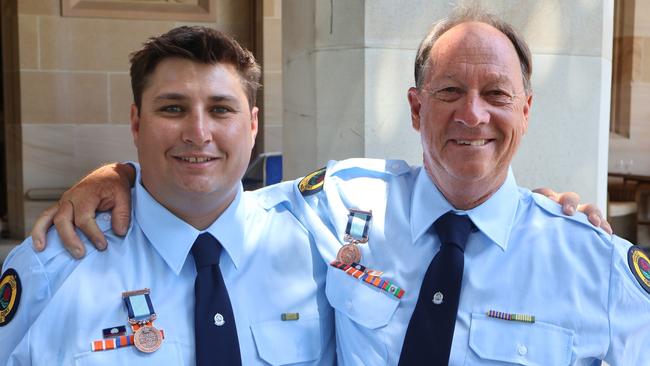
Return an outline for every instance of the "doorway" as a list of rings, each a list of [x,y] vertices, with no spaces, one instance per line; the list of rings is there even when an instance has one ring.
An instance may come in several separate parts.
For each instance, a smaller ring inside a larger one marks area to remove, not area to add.
[[[17,0],[0,0],[0,71],[0,133],[0,217],[2,226],[0,233],[0,237],[5,238],[22,239],[24,235],[24,219],[22,173],[22,141],[20,123],[20,115],[18,39],[18,25]]]

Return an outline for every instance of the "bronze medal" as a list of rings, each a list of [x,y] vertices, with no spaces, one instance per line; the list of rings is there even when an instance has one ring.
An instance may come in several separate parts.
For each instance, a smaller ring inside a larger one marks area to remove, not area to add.
[[[339,250],[337,254],[337,260],[343,263],[350,265],[353,263],[359,263],[361,259],[361,253],[357,245],[349,243],[342,246]]]
[[[142,352],[149,353],[156,352],[154,351],[158,350],[162,342],[163,337],[161,331],[153,326],[148,325],[144,325],[137,330],[134,335],[134,344],[137,349]]]

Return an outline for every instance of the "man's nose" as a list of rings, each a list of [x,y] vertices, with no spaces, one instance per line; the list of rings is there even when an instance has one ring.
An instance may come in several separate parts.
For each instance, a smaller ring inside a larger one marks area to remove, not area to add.
[[[488,111],[488,104],[476,93],[468,93],[461,101],[454,114],[454,120],[462,123],[469,127],[474,127],[484,123],[488,123],[490,119],[490,115]]]
[[[209,120],[204,112],[199,111],[190,114],[184,124],[182,138],[185,143],[193,144],[199,146],[207,145],[212,139]]]

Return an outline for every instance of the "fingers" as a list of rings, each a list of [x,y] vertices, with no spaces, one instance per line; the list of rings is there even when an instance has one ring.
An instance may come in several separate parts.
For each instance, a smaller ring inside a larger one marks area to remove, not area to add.
[[[131,215],[131,195],[129,189],[121,190],[119,189],[114,192],[114,207],[112,211],[112,217],[111,222],[113,230],[116,234],[121,236],[126,235],[129,226]]]
[[[44,250],[46,243],[47,230],[52,226],[53,222],[53,218],[58,208],[58,204],[54,204],[40,214],[35,223],[30,234],[32,238],[32,245],[35,251],[40,251]]]
[[[588,219],[592,225],[599,227],[611,235],[613,232],[611,226],[596,205],[588,204],[578,205],[578,210],[586,215],[587,215]]]
[[[558,203],[562,206],[563,213],[567,215],[571,215],[575,214],[578,205],[580,201],[580,198],[578,194],[573,192],[558,193],[553,190],[549,188],[538,188],[532,191],[543,195]]]
[[[75,231],[74,224],[74,208],[72,202],[68,200],[61,200],[59,203],[58,210],[53,219],[55,226],[63,245],[74,258],[81,259],[85,254],[85,247]]]
[[[574,192],[566,192],[564,193],[558,194],[558,202],[561,204],[564,214],[568,215],[572,215],[576,213],[580,200],[580,196]]]
[[[104,235],[97,225],[95,218],[95,208],[97,204],[93,199],[83,201],[83,203],[73,205],[74,217],[74,223],[88,238],[99,251],[105,250],[107,246],[107,242]],[[74,202],[70,200],[69,202]]]

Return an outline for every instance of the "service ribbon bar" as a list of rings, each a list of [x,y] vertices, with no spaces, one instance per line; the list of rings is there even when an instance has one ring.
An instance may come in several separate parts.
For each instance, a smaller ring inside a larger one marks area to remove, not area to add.
[[[124,335],[112,338],[97,340],[91,342],[91,351],[95,352],[115,349],[129,346],[134,345],[134,335]],[[164,332],[161,330],[163,337],[164,339]]]
[[[356,265],[351,266],[339,261],[334,260],[329,264],[343,271],[347,274],[378,289],[382,290],[400,299],[405,294],[404,290],[395,284],[378,276],[372,275],[363,271],[358,269],[360,265]]]
[[[535,323],[535,316],[522,314],[514,314],[497,311],[493,310],[489,310],[487,314],[488,317],[500,319],[510,321],[515,321],[527,323]]]

